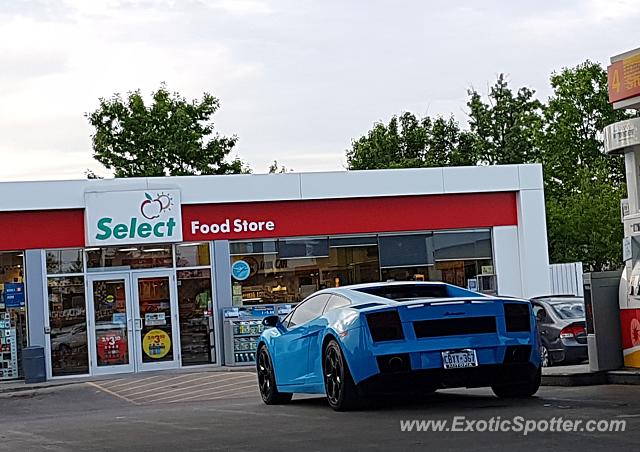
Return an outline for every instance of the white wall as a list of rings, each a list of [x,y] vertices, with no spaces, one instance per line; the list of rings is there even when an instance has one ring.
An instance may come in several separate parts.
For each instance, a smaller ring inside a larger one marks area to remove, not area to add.
[[[500,294],[525,297],[548,294],[550,290],[545,208],[541,165],[517,165],[332,172],[255,175],[201,176],[36,182],[20,182],[0,183],[0,211],[18,211],[48,209],[84,208],[85,192],[119,190],[180,188],[182,204],[273,201],[286,200],[421,195],[459,193],[515,192],[517,196],[518,226],[494,227],[494,263],[498,276],[498,290]]]
[[[311,173],[167,177],[149,178],[131,178],[100,180],[50,181],[34,182],[12,182],[0,183],[0,211],[84,208],[84,192],[101,191],[176,188],[181,190],[182,204],[272,201],[282,200],[343,198],[441,194],[452,193],[479,193],[506,191],[516,192],[525,189],[542,189],[542,181],[536,177],[541,171],[541,165],[516,165],[353,171]]]
[[[560,295],[572,295],[583,296],[584,292],[583,279],[583,266],[581,262],[572,263],[554,264],[550,265],[549,273],[550,277],[550,290],[549,294]]]
[[[497,277],[497,287],[499,295],[518,297],[523,297],[523,285],[520,260],[518,230],[518,226],[502,226],[498,227],[494,227],[492,232],[493,256],[495,270]]]
[[[527,298],[542,295],[547,295],[550,290],[550,283],[548,273],[549,264],[545,205],[542,184],[542,167],[528,168],[521,174],[521,179],[526,179],[526,184],[517,194],[518,214],[518,235],[520,270],[522,277],[522,295]],[[530,189],[525,186],[537,187]]]
[[[518,226],[502,226],[493,228],[493,242],[494,264],[497,276],[497,286],[499,295],[529,298],[534,296],[550,294],[548,249],[546,227],[546,220],[542,174],[542,167],[538,165],[519,166],[518,181],[520,189],[517,194]]]

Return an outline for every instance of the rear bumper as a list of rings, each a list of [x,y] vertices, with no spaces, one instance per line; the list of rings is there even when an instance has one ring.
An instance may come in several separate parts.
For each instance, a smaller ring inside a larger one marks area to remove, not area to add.
[[[530,363],[536,368],[540,365],[539,338],[535,329],[530,332],[519,332],[450,336],[418,339],[414,337],[408,337],[403,340],[372,342],[366,328],[362,328],[343,338],[343,350],[354,381],[357,384],[390,370],[398,370],[398,366],[388,363],[394,355],[404,355],[404,365],[400,366],[402,371],[431,371],[438,372],[443,369],[442,352],[469,349],[475,350],[479,367],[500,366],[507,364],[525,364]],[[515,349],[524,350],[515,356],[511,352]],[[384,365],[385,358],[388,365]]]
[[[532,380],[535,376],[538,369],[532,362],[517,363],[486,365],[481,365],[472,368],[456,369],[427,369],[411,370],[398,372],[380,373],[364,380],[357,385],[359,392],[363,395],[405,392],[419,392],[442,388],[467,387],[485,387],[502,384],[524,383]]]
[[[562,348],[555,350],[551,351],[551,355],[553,362],[560,363],[574,363],[583,361],[588,359],[588,349],[586,344],[579,344],[571,345],[563,344]]]

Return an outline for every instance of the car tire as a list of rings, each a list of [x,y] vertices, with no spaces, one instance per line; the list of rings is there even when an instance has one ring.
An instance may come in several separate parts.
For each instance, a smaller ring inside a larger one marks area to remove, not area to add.
[[[275,378],[275,374],[272,362],[267,347],[263,345],[259,349],[257,354],[258,358],[256,363],[259,389],[261,397],[264,403],[268,405],[275,405],[284,404],[290,402],[293,394],[289,393],[282,393],[278,391]]]
[[[343,354],[339,345],[335,340],[331,340],[324,349],[323,358],[323,371],[326,397],[330,407],[337,411],[347,411],[357,409],[360,405],[361,400],[359,398],[358,392]]]
[[[532,396],[538,391],[541,381],[541,371],[542,367],[540,366],[530,380],[524,383],[508,384],[492,385],[491,387],[495,395],[501,398],[524,398]]]
[[[541,366],[544,367],[550,367],[553,365],[553,361],[550,353],[546,345],[542,344],[541,343],[540,348]]]

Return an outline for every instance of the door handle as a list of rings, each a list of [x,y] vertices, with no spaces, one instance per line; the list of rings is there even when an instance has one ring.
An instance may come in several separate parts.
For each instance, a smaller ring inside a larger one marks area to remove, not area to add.
[[[134,321],[136,330],[141,330],[142,328],[142,320],[140,319],[135,319]]]

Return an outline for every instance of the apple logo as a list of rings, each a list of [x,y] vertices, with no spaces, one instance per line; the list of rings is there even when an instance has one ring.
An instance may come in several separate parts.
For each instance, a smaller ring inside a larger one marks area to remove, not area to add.
[[[160,213],[166,210],[169,210],[172,205],[172,200],[170,196],[164,193],[158,194],[156,198],[154,198],[149,194],[145,192],[145,199],[142,203],[140,209],[142,216],[150,220],[157,219],[160,215]]]

